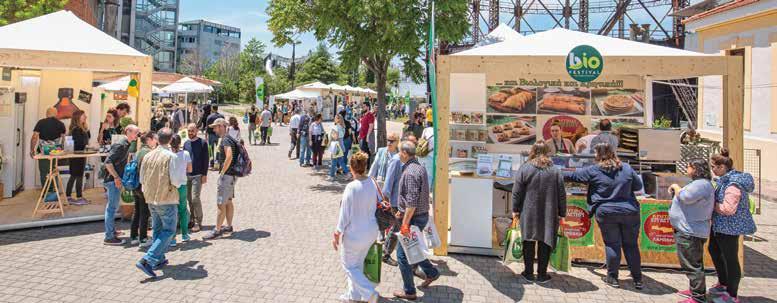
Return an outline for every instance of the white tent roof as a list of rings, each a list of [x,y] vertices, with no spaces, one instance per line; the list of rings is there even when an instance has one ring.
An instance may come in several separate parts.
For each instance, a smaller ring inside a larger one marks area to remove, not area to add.
[[[333,83],[329,85],[331,89],[338,91],[343,91],[347,88],[344,86],[342,86],[338,84],[334,83]]]
[[[507,25],[502,23],[492,31],[481,40],[478,44],[478,46],[483,46],[506,41],[518,41],[524,38],[524,36],[517,32]]]
[[[705,54],[627,40],[558,28],[551,30],[527,36],[517,40],[510,40],[472,49],[455,54],[452,56],[566,56],[570,50],[579,45],[589,45],[595,48],[604,56],[708,56]]]
[[[332,88],[331,85],[328,85],[318,81],[312,83],[306,84],[297,88],[304,89],[328,89]]]
[[[169,85],[162,88],[162,91],[169,93],[209,93],[213,91],[213,89],[211,86],[203,84],[194,80],[189,77],[185,77]]]
[[[82,53],[103,54],[146,57],[146,55],[125,44],[85,22],[69,11],[59,11],[53,13],[0,27],[0,49],[10,49]]]
[[[126,91],[129,85],[130,80],[130,76],[126,76],[111,82],[100,85],[97,87],[103,89],[107,91]],[[158,93],[162,92],[162,90],[152,85],[152,93]]]
[[[275,95],[273,96],[277,99],[299,100],[303,99],[318,98],[319,94],[313,92],[300,90],[301,89],[295,89],[295,90],[281,94]]]

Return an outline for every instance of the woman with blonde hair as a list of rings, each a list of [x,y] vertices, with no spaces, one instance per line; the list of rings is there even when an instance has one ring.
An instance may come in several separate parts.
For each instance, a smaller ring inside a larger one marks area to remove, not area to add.
[[[584,183],[588,185],[589,216],[594,216],[600,228],[605,247],[607,270],[607,274],[602,280],[611,287],[620,287],[618,279],[618,272],[621,262],[621,250],[625,256],[636,289],[640,290],[644,287],[642,278],[640,253],[638,245],[638,239],[640,228],[640,208],[634,192],[642,190],[643,186],[642,180],[628,164],[620,161],[615,153],[615,148],[608,143],[600,143],[593,146],[596,164],[571,172],[564,172],[565,180],[573,182]]]
[[[375,289],[375,285],[364,275],[364,260],[379,234],[375,213],[378,201],[382,200],[381,195],[374,180],[366,176],[368,161],[368,155],[363,152],[357,152],[350,158],[350,171],[354,180],[347,185],[344,191],[340,207],[338,223],[333,236],[333,248],[339,252],[342,265],[346,272],[348,280],[348,291],[341,296],[342,300],[349,302],[377,302],[379,296]]]
[[[560,170],[553,166],[550,147],[544,142],[540,141],[534,144],[531,149],[528,161],[521,166],[516,174],[513,187],[513,218],[520,218],[521,231],[524,251],[524,271],[520,274],[525,280],[544,284],[550,280],[547,270],[550,255],[555,247],[560,221],[566,214],[566,195],[563,178]],[[535,253],[538,262],[537,275],[535,279],[534,270]]]

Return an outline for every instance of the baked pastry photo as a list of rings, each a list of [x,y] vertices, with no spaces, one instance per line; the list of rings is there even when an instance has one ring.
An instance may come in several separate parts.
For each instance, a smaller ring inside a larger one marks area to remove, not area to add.
[[[514,87],[508,88],[502,88],[497,91],[493,91],[494,87],[489,87],[489,91],[494,92],[489,95],[488,100],[488,112],[493,113],[523,113],[532,114],[536,113],[536,93],[533,88]]]

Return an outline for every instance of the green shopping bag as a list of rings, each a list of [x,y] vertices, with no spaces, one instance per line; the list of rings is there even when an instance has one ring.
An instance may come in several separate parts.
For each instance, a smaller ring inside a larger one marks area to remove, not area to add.
[[[514,219],[510,227],[507,231],[503,245],[505,248],[503,258],[503,263],[508,264],[513,262],[517,262],[521,261],[523,256],[522,245],[522,239],[519,228],[517,226],[517,220]]]
[[[569,272],[571,265],[570,253],[569,246],[569,239],[561,234],[557,235],[557,241],[556,246],[550,257],[550,266],[557,271],[564,272]]]
[[[382,245],[378,243],[374,243],[371,247],[364,261],[364,273],[371,282],[376,283],[380,283],[381,277],[382,255]]]
[[[271,137],[272,135],[273,129],[271,125],[269,128],[268,126],[267,133],[267,137]]]

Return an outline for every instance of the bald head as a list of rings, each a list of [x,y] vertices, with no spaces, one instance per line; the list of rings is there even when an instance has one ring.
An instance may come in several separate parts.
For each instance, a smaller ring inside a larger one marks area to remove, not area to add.
[[[47,118],[54,117],[57,115],[57,109],[53,107],[49,107],[51,108],[47,108],[46,112],[46,116]]]

